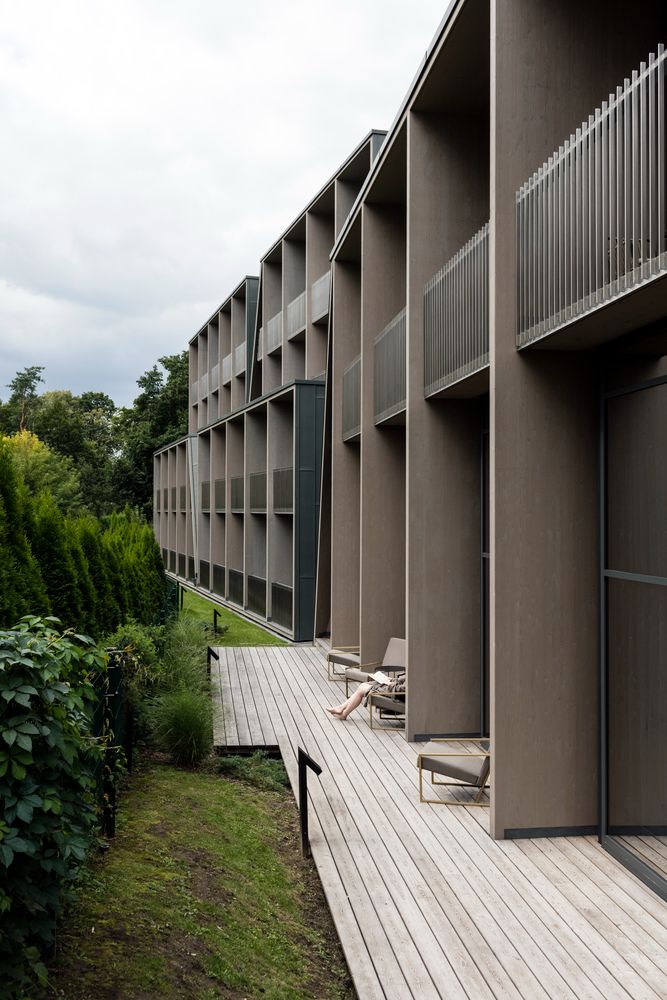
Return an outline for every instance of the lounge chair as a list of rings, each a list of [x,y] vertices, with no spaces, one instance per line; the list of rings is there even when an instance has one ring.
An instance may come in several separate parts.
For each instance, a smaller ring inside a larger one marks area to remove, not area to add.
[[[484,791],[489,787],[490,765],[491,754],[489,741],[484,739],[459,740],[455,739],[440,739],[430,742],[418,756],[419,784],[420,802],[453,806],[488,806],[489,802],[482,801]],[[423,787],[423,771],[431,771],[431,785],[474,789],[477,793],[471,798],[459,799],[451,798],[425,798]],[[460,751],[442,750],[443,743],[450,744],[475,744],[479,749],[471,750],[464,746]],[[452,781],[437,781],[435,775],[456,779]]]
[[[359,667],[360,663],[360,659],[359,646],[342,646],[328,651],[327,656],[327,675],[329,680],[336,680],[343,677],[343,671],[336,671],[335,668],[336,663],[344,668],[350,668]]]
[[[391,637],[389,641],[382,660],[347,666],[345,670],[346,697],[349,695],[349,682],[361,683],[371,679],[371,673],[378,669],[386,673],[398,673],[406,670],[406,639]]]

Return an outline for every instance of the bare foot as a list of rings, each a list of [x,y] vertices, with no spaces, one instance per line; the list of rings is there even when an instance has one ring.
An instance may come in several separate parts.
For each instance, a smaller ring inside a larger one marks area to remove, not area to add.
[[[334,716],[339,718],[343,718],[342,710],[338,707],[326,707],[326,711],[330,714]]]

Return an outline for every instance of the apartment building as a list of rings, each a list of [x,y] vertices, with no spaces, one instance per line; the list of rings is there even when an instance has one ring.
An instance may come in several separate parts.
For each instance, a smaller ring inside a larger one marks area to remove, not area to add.
[[[246,276],[192,338],[189,345],[190,398],[188,435],[158,451],[154,458],[154,523],[167,572],[173,579],[268,626],[285,637],[298,641],[313,640],[315,593],[330,292],[330,251],[386,133],[370,132],[261,259],[259,277]]]
[[[667,12],[663,3],[626,4],[537,0],[460,0],[451,4],[332,252],[332,346],[323,505],[330,490],[330,524],[325,519],[318,580],[317,631],[330,631],[333,645],[360,643],[362,661],[379,659],[390,635],[406,635],[408,668],[407,737],[490,734],[493,752],[492,835],[497,838],[599,832],[605,847],[667,898],[667,471],[667,270],[665,53]]]
[[[327,634],[334,645],[360,645],[363,662],[378,660],[391,635],[408,639],[407,738],[488,734],[492,742],[491,835],[497,838],[597,833],[607,849],[667,899],[667,471],[667,117],[665,95],[667,8],[655,0],[629,10],[617,0],[452,0],[388,134],[371,133],[261,259],[259,280],[247,278],[191,341],[190,435],[156,454],[156,528],[170,575],[297,640]]]

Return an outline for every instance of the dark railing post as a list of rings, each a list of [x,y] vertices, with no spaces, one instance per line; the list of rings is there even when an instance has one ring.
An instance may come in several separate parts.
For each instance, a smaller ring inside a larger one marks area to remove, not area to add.
[[[218,622],[219,612],[217,608],[213,608],[213,629],[215,635],[218,631]]]
[[[207,675],[210,681],[211,675],[211,660],[214,659],[219,662],[219,655],[214,648],[209,646],[207,649]]]
[[[298,751],[299,804],[301,832],[301,853],[304,858],[311,856],[308,831],[308,808],[307,785],[307,768],[311,769],[318,777],[322,772],[322,768],[299,746]]]
[[[182,611],[184,607],[184,599],[185,589],[177,584],[178,591],[179,595],[179,607]]]

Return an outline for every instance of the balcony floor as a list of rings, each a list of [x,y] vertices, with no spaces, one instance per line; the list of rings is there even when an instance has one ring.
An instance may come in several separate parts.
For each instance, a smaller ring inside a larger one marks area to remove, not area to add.
[[[401,732],[371,731],[363,708],[342,724],[323,710],[343,699],[343,685],[327,681],[323,653],[315,647],[219,648],[220,661],[212,664],[214,699],[223,709],[216,725],[215,745],[223,751],[279,746],[295,793],[297,788],[296,746],[300,746],[324,767],[322,777],[309,776],[311,849],[360,999],[375,998],[510,998],[654,998],[667,996],[667,906],[588,837],[493,842],[488,835],[488,810],[419,804],[417,791],[416,744],[409,744]]]

